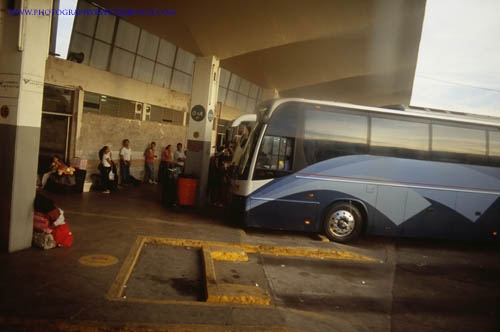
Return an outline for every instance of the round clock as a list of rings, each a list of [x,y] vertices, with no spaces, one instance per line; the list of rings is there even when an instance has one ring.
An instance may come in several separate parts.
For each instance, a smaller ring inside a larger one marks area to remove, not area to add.
[[[206,112],[205,108],[201,105],[195,105],[191,110],[191,118],[195,121],[202,121],[205,117]]]

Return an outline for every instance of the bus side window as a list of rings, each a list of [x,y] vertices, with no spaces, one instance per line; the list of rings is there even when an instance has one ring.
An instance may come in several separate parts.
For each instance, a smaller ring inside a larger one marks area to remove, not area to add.
[[[484,130],[472,128],[466,128],[437,124],[432,124],[432,159],[437,161],[474,164],[486,164],[486,136]]]
[[[500,166],[500,132],[496,131],[488,131],[489,147],[488,159],[490,167],[491,166]]]

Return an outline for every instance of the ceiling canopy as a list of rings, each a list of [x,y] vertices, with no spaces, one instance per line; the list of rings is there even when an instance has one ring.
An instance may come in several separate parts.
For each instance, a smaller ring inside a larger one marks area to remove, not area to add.
[[[99,0],[94,2],[105,8],[158,9],[173,10],[176,14],[165,16],[128,16],[123,18],[134,24],[171,42],[182,48],[199,56],[214,55],[221,60],[221,66],[240,76],[265,88],[277,89],[281,96],[334,100],[369,105],[406,104],[410,101],[425,8],[425,0],[262,0],[243,1],[227,0],[151,0],[147,1],[123,0]]]

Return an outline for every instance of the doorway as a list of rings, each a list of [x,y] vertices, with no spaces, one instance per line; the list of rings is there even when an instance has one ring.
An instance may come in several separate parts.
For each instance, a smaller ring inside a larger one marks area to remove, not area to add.
[[[69,157],[70,137],[73,114],[74,90],[67,89],[49,85],[45,85],[42,108],[42,112],[38,166],[38,174],[41,175],[48,171],[53,156],[56,155],[67,163]]]

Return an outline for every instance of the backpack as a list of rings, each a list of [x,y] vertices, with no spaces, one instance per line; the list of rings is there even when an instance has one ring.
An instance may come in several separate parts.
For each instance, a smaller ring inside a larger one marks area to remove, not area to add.
[[[57,226],[53,228],[52,234],[56,243],[58,247],[61,247],[66,248],[71,246],[73,242],[73,235],[69,228],[68,224],[64,222],[64,224]]]

